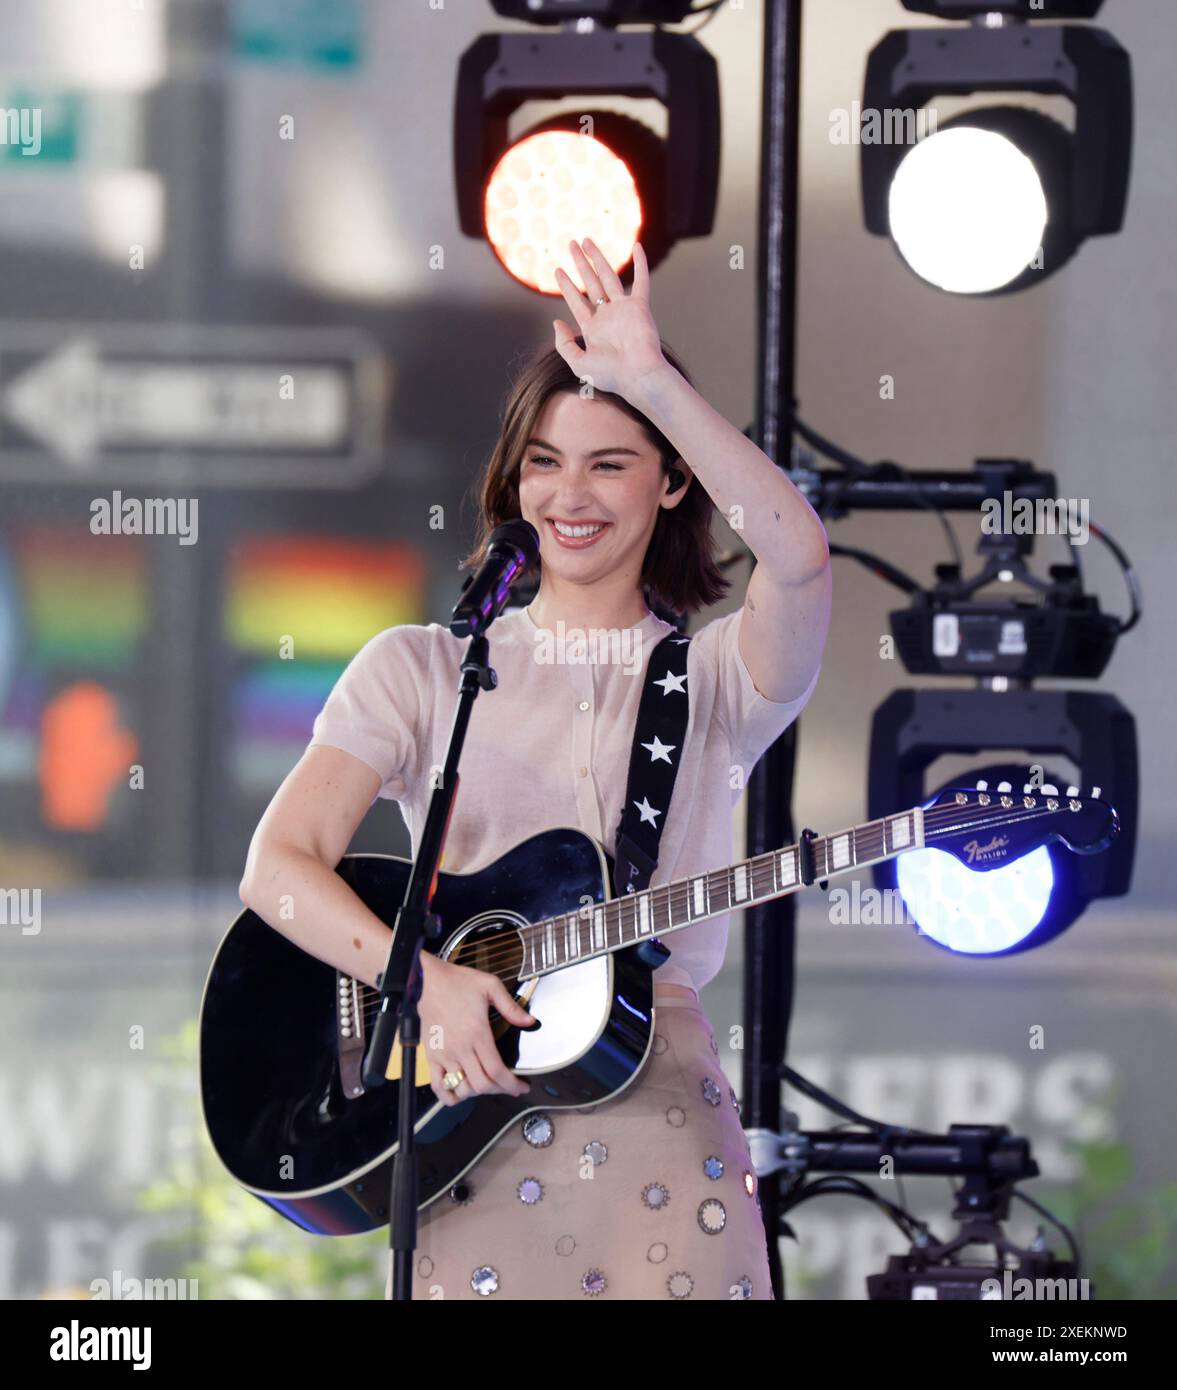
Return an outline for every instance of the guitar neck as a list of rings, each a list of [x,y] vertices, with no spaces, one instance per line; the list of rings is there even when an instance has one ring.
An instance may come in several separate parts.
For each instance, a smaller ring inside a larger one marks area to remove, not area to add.
[[[793,844],[722,868],[628,894],[601,904],[589,904],[568,913],[536,922],[521,929],[527,974],[538,976],[730,913],[790,894],[805,886],[801,845]],[[810,841],[815,880],[823,880],[877,863],[924,844],[923,810],[915,808]]]

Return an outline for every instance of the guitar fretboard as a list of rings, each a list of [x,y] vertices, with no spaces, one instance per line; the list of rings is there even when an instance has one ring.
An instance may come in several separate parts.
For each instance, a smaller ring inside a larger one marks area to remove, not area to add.
[[[792,845],[716,870],[628,894],[522,927],[527,975],[539,975],[793,892],[804,886],[800,845]],[[810,841],[815,881],[867,866],[924,844],[923,811],[917,808]]]

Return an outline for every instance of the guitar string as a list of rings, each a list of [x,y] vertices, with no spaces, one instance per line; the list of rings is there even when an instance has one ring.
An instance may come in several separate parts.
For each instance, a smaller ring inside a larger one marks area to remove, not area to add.
[[[519,942],[517,933],[514,940],[500,944],[492,942],[483,945],[483,963],[476,967],[494,975],[505,983],[525,977],[511,968],[517,961],[521,961],[524,953],[524,944]],[[998,824],[1007,825],[1058,813],[1045,807],[1032,809],[1018,808],[1003,808],[1005,814],[996,819],[991,813],[986,813],[986,823],[990,825]],[[682,899],[685,894],[689,902],[692,879],[685,887],[678,885],[666,885],[649,891],[663,893],[665,899],[668,891],[672,890],[668,903],[671,909],[671,920],[673,920],[673,909],[675,905],[684,906]],[[763,861],[769,858],[768,854],[760,856],[754,856],[752,861],[745,861],[752,864],[754,878],[756,869],[767,871],[771,866]],[[751,900],[742,903],[729,901],[727,907],[720,907],[714,915],[754,905]],[[839,838],[839,834],[823,838],[822,844],[827,854],[827,868],[818,874],[819,879],[833,872],[828,866],[828,846],[830,841]],[[727,875],[728,880],[727,888],[730,894],[731,883],[730,878],[731,872],[736,866],[729,866],[728,868],[711,871],[707,878]],[[934,808],[947,812],[942,817],[928,817],[934,821],[940,819],[951,819],[953,814],[961,813],[972,808]],[[867,838],[867,847],[869,851],[871,839],[877,834],[881,834],[881,827],[877,830],[871,830]],[[976,821],[966,821],[963,825],[953,828],[961,830],[975,827]],[[772,856],[794,850],[794,845],[770,852]],[[609,924],[623,931],[626,925],[623,920]],[[534,931],[542,924],[538,923],[529,923],[525,929]],[[552,929],[566,932],[569,924],[566,920],[560,927]],[[507,965],[508,971],[505,975],[496,968],[500,964]],[[567,959],[559,965],[564,966],[581,962],[571,959]],[[453,958],[457,963],[461,963],[459,950]],[[938,833],[946,833],[944,827],[937,825]],[[624,902],[624,898],[609,900],[620,904]],[[675,925],[683,927],[690,925],[689,921]],[[638,938],[635,926],[635,943],[625,943],[634,945]],[[885,849],[885,840],[878,846]],[[609,903],[601,903],[600,907],[607,907]],[[378,994],[374,1003],[378,1006],[379,1000]],[[577,926],[579,942],[580,927],[578,922]],[[547,921],[557,921],[560,919],[543,919]],[[370,987],[363,987],[375,994]],[[574,914],[564,914],[566,918]],[[781,896],[774,892],[772,896]],[[636,922],[636,910],[633,922]],[[587,956],[582,959],[588,959],[593,957]],[[858,847],[856,843],[856,860]],[[377,1009],[372,1008],[373,1015]],[[764,901],[771,900],[767,896]],[[773,882],[775,887],[775,872]]]
[[[997,814],[987,808],[953,805],[931,808],[924,812],[924,823],[941,836],[976,828],[979,823],[997,828],[1047,816],[1063,814],[1062,809],[1052,811],[1047,807],[1002,807]],[[874,847],[884,854],[886,847],[886,822],[910,813],[899,813],[847,831],[820,838],[815,844],[820,844],[825,852],[826,871],[817,875],[818,880],[834,872],[829,867],[829,847],[832,841],[845,837],[854,839],[856,866],[861,848],[867,851],[863,857],[867,860],[878,857],[870,852]],[[526,953],[526,943],[519,941],[519,932],[514,932],[512,941],[500,943],[492,942],[481,945],[482,963],[477,967],[507,983],[528,977],[516,973],[512,967],[515,962],[521,963]],[[734,869],[741,865],[732,865],[677,881],[673,884],[656,886],[645,891],[662,894],[656,905],[668,907],[670,922],[674,919],[675,909],[688,907],[697,879],[706,878],[710,892],[710,879],[726,876],[730,900],[731,878]],[[775,858],[779,855],[796,851],[797,845],[789,845],[754,857],[741,863],[755,880],[757,869],[766,874],[771,868],[773,885],[775,890]],[[365,1022],[370,1022],[379,1010],[380,994],[370,986],[362,983],[361,988],[367,993],[364,1002]],[[594,904],[594,908],[606,909],[613,904],[618,904],[617,920],[607,925],[623,931],[627,924],[621,918],[626,895]],[[567,933],[569,917],[578,914],[574,911],[543,921],[561,922],[552,931]],[[753,900],[741,903],[729,901],[728,906],[719,908],[715,915],[756,905]],[[981,813],[977,819],[965,820],[956,826],[942,824],[974,811]],[[537,932],[542,923],[528,923],[522,930]],[[452,961],[460,964],[461,946]],[[633,923],[636,929],[637,909],[635,896]],[[561,964],[568,965],[582,962],[570,959]],[[678,928],[690,925],[689,921],[675,924]],[[581,926],[577,922],[577,936],[579,945]],[[591,946],[592,925],[588,923]],[[650,907],[651,917],[656,908]],[[635,931],[635,938],[634,945],[639,938]],[[641,940],[657,934],[653,932]],[[770,901],[769,896],[760,901]],[[792,885],[799,888],[807,885]],[[774,892],[773,896],[784,896]]]
[[[516,933],[513,941],[500,944],[492,942],[482,947],[484,957],[483,963],[476,967],[494,975],[506,984],[528,976],[518,974],[511,968],[515,962],[521,961],[525,952],[525,945],[520,942]],[[1004,826],[1059,813],[1046,807],[1030,809],[1020,807],[1002,808],[1003,815],[995,817],[992,812],[986,811],[984,816],[985,824]],[[729,866],[725,869],[712,870],[709,874],[693,876],[684,887],[681,880],[678,884],[658,887],[648,891],[666,893],[671,889],[676,896],[668,898],[673,921],[673,905],[683,906],[682,897],[689,899],[693,882],[700,877],[712,878],[726,875],[729,881],[727,886],[730,894],[730,878],[732,870],[738,866]],[[942,812],[938,815],[925,813],[925,822],[932,820],[938,833],[945,834],[957,830],[961,831],[976,827],[977,821],[966,821],[955,827],[944,827],[938,823],[943,820],[951,820],[953,816],[962,814],[974,808],[956,806],[945,808],[932,808],[933,812]],[[755,857],[750,861],[745,861],[745,865],[752,865],[754,875],[756,868],[767,871],[771,865],[762,861],[795,850],[797,846],[788,846]],[[831,841],[841,838],[839,833],[820,840],[827,857],[827,869],[818,873],[817,878],[827,877],[832,871],[828,866],[828,848]],[[378,1010],[380,995],[369,986],[362,987],[376,998],[365,1000],[365,1008],[369,1008],[373,1017]],[[720,907],[714,915],[755,905],[752,900],[741,903],[729,901],[727,907]],[[866,842],[868,850],[872,837],[882,834],[882,828],[878,822],[871,822],[865,827],[855,827],[859,829],[872,828]],[[612,903],[624,904],[625,898],[620,897],[595,905],[606,909]],[[542,923],[529,923],[523,930],[536,931]],[[626,925],[623,920],[609,924],[623,931]],[[582,962],[571,959],[559,963],[564,966]],[[497,968],[500,964],[507,965],[507,974],[503,973]],[[459,950],[452,959],[457,963],[461,963]],[[566,922],[558,928],[552,930],[568,931]],[[689,921],[675,925],[683,927],[690,925]],[[878,846],[885,850],[885,838]],[[559,921],[559,919],[544,919],[544,921]],[[635,934],[635,942],[625,944],[635,944],[638,938]],[[644,940],[657,933],[650,933]],[[772,900],[766,896],[763,901]],[[778,892],[772,896],[782,896]],[[564,914],[565,918],[574,914]],[[858,846],[856,842],[856,860]],[[587,956],[582,959],[588,959],[593,957]],[[775,886],[775,872],[773,882]]]
[[[669,905],[683,907],[693,894],[694,884],[699,878],[718,879],[727,878],[726,888],[729,892],[729,903],[724,907],[720,907],[714,915],[752,905],[751,901],[742,903],[730,899],[733,871],[739,865],[734,865],[692,876],[685,882],[681,880],[671,885],[660,885],[645,891],[663,895],[656,900],[659,908],[669,899]],[[772,851],[743,862],[744,866],[751,868],[753,877],[766,874],[775,866],[767,861],[781,854],[795,850],[795,846],[786,846],[779,850]],[[999,824],[1006,825],[1040,816],[1059,814],[1044,807],[1031,810],[1019,808],[1003,808],[1004,813]],[[870,852],[873,847],[881,851],[885,850],[882,827],[873,822],[867,824],[876,827],[860,842],[856,836],[856,861],[859,848],[866,849],[865,860],[877,857]],[[977,822],[968,822],[956,827],[945,827],[939,824],[939,820],[949,820],[970,808],[939,808],[946,811],[945,815],[928,817],[933,821],[933,828],[940,834],[972,828]],[[536,932],[547,922],[553,922],[553,931],[566,933],[570,923],[568,919],[578,914],[576,909],[568,913],[527,925],[521,929]],[[496,950],[514,959],[519,953],[519,948],[513,943],[496,944],[492,941],[483,945],[484,959],[489,963],[494,957]],[[620,919],[628,895],[622,895],[605,902],[594,904],[594,908],[608,909],[613,904],[618,904],[618,912],[613,916]],[[817,874],[818,880],[836,871],[830,868],[828,858],[828,843],[839,838],[839,833],[825,838],[820,842],[827,851],[826,869]],[[607,925],[623,930],[636,923],[637,907],[630,915],[631,921],[615,920]],[[992,825],[996,823],[992,813],[986,812],[986,823]],[[675,925],[686,927],[690,922],[684,922]],[[570,960],[561,964],[571,964]],[[589,924],[590,934],[593,927]],[[773,882],[775,890],[775,872]],[[875,836],[879,837],[875,844]]]

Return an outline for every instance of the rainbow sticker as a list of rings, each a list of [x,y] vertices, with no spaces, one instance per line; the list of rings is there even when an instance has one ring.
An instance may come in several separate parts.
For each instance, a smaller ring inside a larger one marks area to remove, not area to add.
[[[292,657],[281,662],[290,668],[305,660],[347,662],[368,639],[388,627],[421,620],[427,567],[420,549],[403,544],[313,537],[243,539],[233,548],[225,616],[226,637],[238,652],[274,659],[281,658],[283,639],[289,638]]]
[[[234,773],[240,786],[258,792],[275,787],[299,756],[311,735],[313,723],[345,665],[370,638],[388,627],[423,621],[427,567],[421,550],[398,542],[376,542],[314,537],[241,539],[231,552],[224,618],[226,640],[242,661],[231,695]]]
[[[94,536],[87,527],[24,527],[11,541],[25,639],[22,659],[39,667],[84,667],[110,671],[126,671],[148,624],[147,554],[139,537]]]

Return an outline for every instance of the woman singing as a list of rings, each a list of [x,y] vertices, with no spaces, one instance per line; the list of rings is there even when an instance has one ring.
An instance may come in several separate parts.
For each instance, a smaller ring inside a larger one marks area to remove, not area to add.
[[[757,559],[742,609],[702,626],[684,649],[690,715],[676,779],[662,830],[654,886],[732,862],[732,811],[756,761],[799,714],[815,687],[830,615],[830,569],[824,526],[780,469],[699,395],[660,336],[651,313],[647,261],[639,243],[629,293],[593,242],[570,245],[585,293],[561,269],[560,288],[580,331],[556,320],[554,346],[534,359],[510,391],[498,440],[480,481],[480,539],[465,565],[476,567],[495,526],[521,515],[540,533],[539,587],[529,608],[507,609],[489,632],[490,658],[500,683],[474,703],[445,851],[445,870],[472,873],[530,836],[559,825],[577,826],[614,853],[646,660],[671,627],[648,607],[691,614],[717,601],[727,586],[715,564],[709,525],[716,507]],[[542,1098],[488,1150],[451,1191],[421,1212],[413,1296],[452,1299],[770,1299],[766,1241],[747,1142],[720,1060],[728,1040],[715,1035],[697,994],[722,967],[729,925],[726,915],[674,932],[669,959],[655,972],[655,1037],[643,1070],[614,1098],[586,1109],[544,1111]],[[435,780],[444,763],[466,642],[436,623],[393,627],[370,639],[344,672],[317,719],[308,749],[273,798],[254,835],[241,888],[242,901],[315,957],[373,986],[387,961],[390,931],[333,871],[377,795],[399,802],[416,851]],[[492,1037],[490,1011],[523,1028],[533,1022],[499,978],[422,952],[421,1034],[436,1099],[447,1107],[493,1091],[525,1096],[533,1087],[503,1064]],[[630,661],[551,661],[552,637],[595,630],[621,635]],[[297,903],[293,920],[278,908],[285,894]]]

